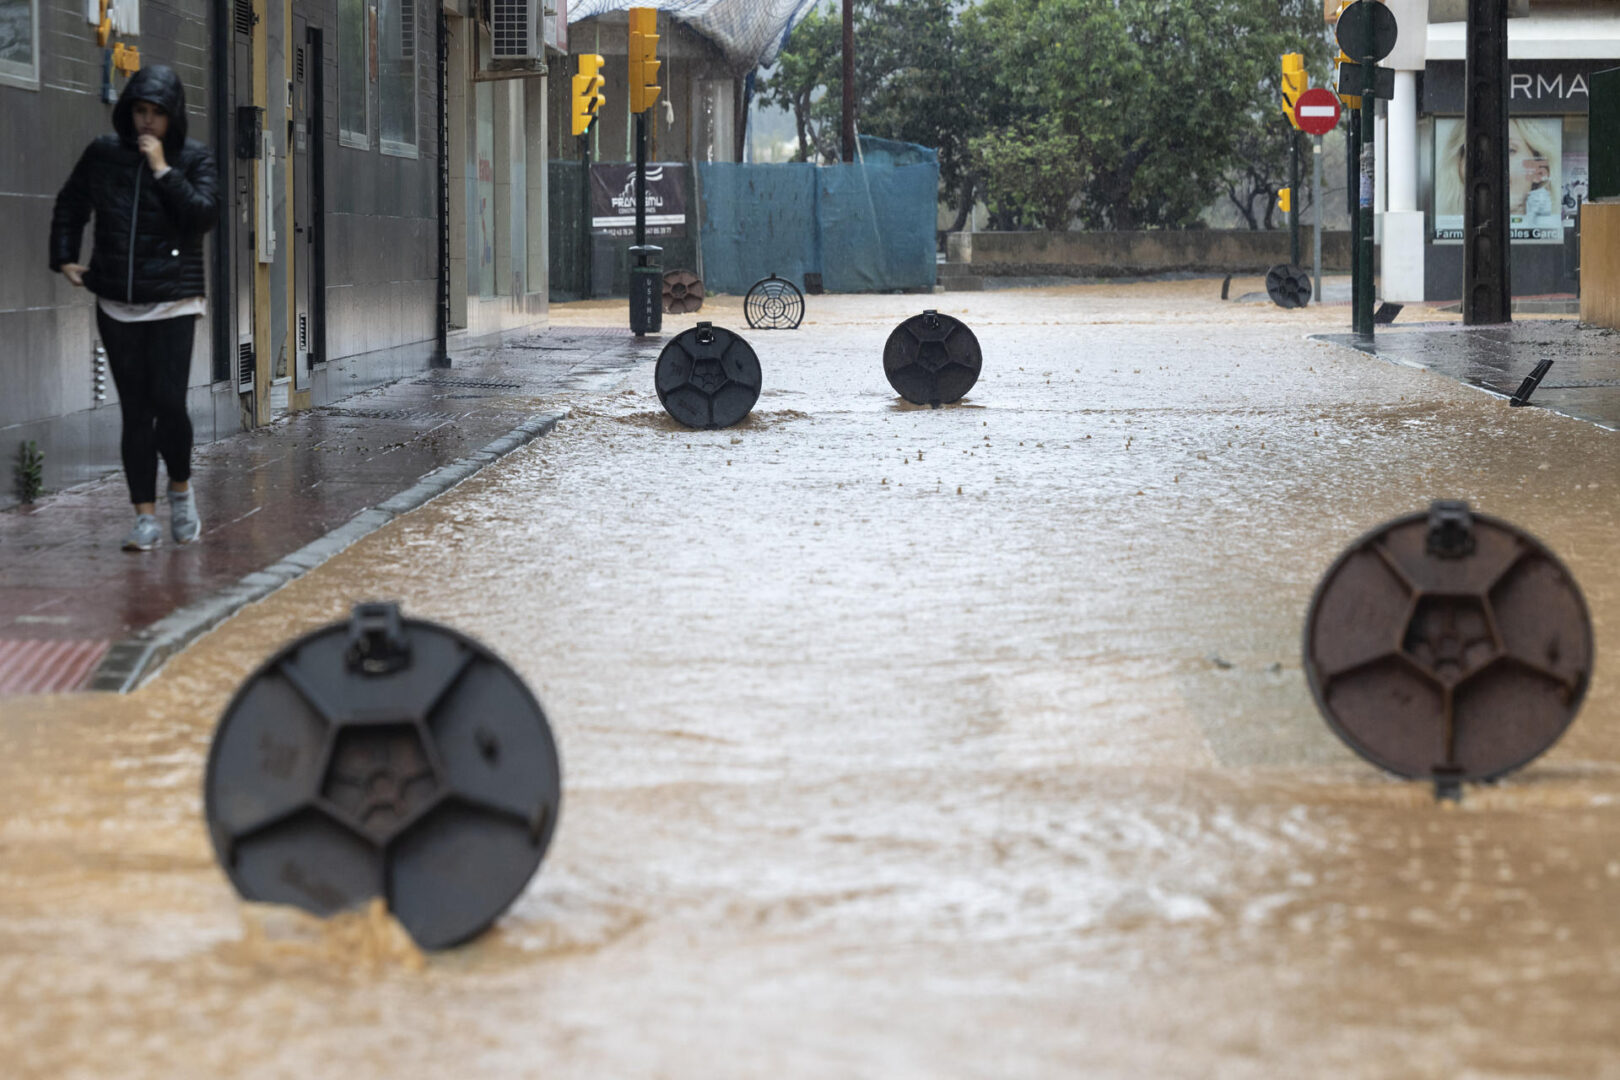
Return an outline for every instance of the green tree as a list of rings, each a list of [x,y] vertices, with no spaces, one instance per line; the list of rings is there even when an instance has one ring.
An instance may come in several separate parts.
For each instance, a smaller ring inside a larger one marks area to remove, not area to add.
[[[964,224],[975,197],[969,142],[973,137],[988,130],[996,111],[991,107],[992,73],[982,42],[957,16],[954,0],[904,0],[900,2],[857,0],[855,7],[857,122],[862,133],[929,146],[938,152],[943,200],[958,211],[957,229]]]
[[[1184,227],[1193,224],[1215,196],[1234,155],[1234,119],[1246,116],[1257,89],[1253,71],[1256,39],[1267,36],[1267,10],[1276,0],[1210,0],[1194,5],[1181,0],[986,0],[974,13],[985,22],[1001,87],[1030,113],[1051,113],[1066,132],[1079,136],[1089,149],[1091,173],[1078,209],[1081,220],[1090,228]]]
[[[970,150],[987,185],[989,210],[998,223],[1015,228],[1039,228],[1056,231],[1066,230],[1074,213],[1073,207],[1088,177],[1084,147],[1078,136],[1063,133],[1055,118],[1044,118],[1025,130],[1005,129],[970,139]]]
[[[837,159],[837,121],[828,129],[826,112],[815,108],[818,98],[824,96],[829,86],[838,86],[841,78],[841,21],[838,13],[812,9],[793,29],[787,45],[780,53],[770,76],[756,84],[756,92],[764,103],[789,110],[794,117],[798,142],[797,161]]]
[[[952,0],[855,0],[857,123],[861,132],[928,145],[939,151],[943,202],[958,209],[957,229],[981,194],[1001,221],[1030,225],[1075,217],[1087,228],[1189,227],[1224,193],[1252,223],[1271,220],[1279,167],[1286,176],[1288,127],[1279,112],[1280,54],[1303,50],[1319,80],[1326,72],[1329,51],[1316,0],[982,0],[964,5]],[[762,92],[766,101],[793,110],[803,159],[837,160],[841,107],[841,17],[836,4],[813,12],[795,30]],[[1065,213],[1054,209],[1057,189],[1073,179],[1080,185]],[[1036,167],[1041,150],[1076,154],[1075,160]]]
[[[1290,52],[1303,52],[1313,86],[1331,85],[1333,46],[1317,0],[1268,0],[1268,40],[1259,41],[1249,50],[1255,94],[1247,112],[1235,126],[1233,161],[1222,181],[1225,195],[1251,229],[1274,228],[1282,221],[1278,214],[1277,190],[1290,182],[1290,138],[1299,137],[1302,156],[1302,179],[1309,180],[1309,137],[1298,133],[1287,121],[1281,107],[1280,55]],[[1301,202],[1302,214],[1307,203]]]
[[[938,151],[945,200],[964,222],[974,198],[968,139],[985,130],[991,111],[985,106],[992,83],[986,53],[979,43],[962,38],[964,25],[956,16],[952,0],[856,0],[854,7],[856,122],[861,133],[926,145]],[[758,88],[764,102],[792,111],[799,135],[800,160],[839,161],[842,112],[842,11],[837,5],[815,9],[795,27],[770,76]]]

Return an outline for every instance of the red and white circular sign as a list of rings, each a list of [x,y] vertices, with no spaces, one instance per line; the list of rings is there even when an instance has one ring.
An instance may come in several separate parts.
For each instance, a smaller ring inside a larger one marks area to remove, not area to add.
[[[1341,114],[1341,106],[1338,96],[1326,88],[1319,87],[1306,90],[1297,99],[1295,105],[1295,117],[1300,129],[1312,135],[1324,135],[1336,126]]]

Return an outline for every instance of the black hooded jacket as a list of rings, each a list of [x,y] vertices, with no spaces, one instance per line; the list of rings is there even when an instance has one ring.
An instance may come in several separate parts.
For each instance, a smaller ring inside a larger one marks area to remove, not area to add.
[[[158,64],[138,70],[128,82],[113,111],[115,134],[100,136],[87,147],[56,199],[50,238],[50,268],[56,272],[63,264],[78,262],[84,226],[94,214],[94,242],[85,284],[96,295],[119,302],[146,303],[177,300],[207,295],[203,235],[216,224],[219,204],[217,167],[208,147],[188,138],[183,83],[172,69]],[[136,101],[147,101],[162,108],[170,120],[163,140],[168,173],[157,179],[138,149],[132,114]]]

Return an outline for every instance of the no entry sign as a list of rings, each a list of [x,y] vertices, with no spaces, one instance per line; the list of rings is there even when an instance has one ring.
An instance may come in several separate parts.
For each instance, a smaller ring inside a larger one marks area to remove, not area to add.
[[[1340,117],[1341,107],[1338,97],[1331,91],[1321,87],[1308,89],[1298,97],[1295,106],[1295,116],[1300,129],[1312,135],[1324,135],[1335,127]]]

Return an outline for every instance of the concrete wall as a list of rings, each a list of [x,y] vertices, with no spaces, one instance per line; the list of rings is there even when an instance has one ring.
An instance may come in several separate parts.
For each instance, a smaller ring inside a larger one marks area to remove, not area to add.
[[[1067,275],[1086,277],[1134,276],[1168,272],[1257,273],[1288,260],[1290,243],[1288,231],[1212,230],[1103,232],[987,232],[950,234],[947,243],[949,261],[970,264],[976,274],[1010,276]],[[1323,238],[1323,268],[1337,272],[1348,270],[1350,262],[1349,234],[1341,231],[1327,231]],[[1311,230],[1301,229],[1302,262],[1308,266],[1311,258]]]
[[[1620,202],[1587,203],[1581,210],[1581,276],[1580,316],[1582,323],[1620,329]]]

